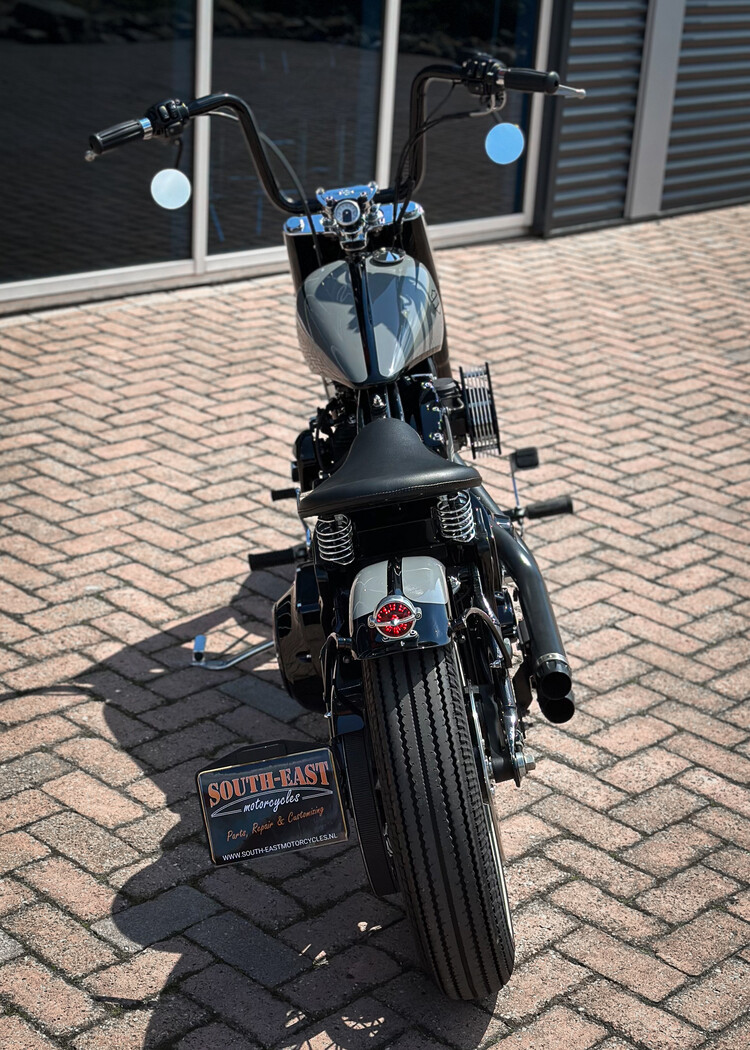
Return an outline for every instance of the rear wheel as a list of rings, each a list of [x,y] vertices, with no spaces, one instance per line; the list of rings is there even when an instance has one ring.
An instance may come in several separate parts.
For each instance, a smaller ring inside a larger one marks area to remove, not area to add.
[[[363,663],[365,701],[389,837],[408,915],[428,969],[443,992],[455,999],[476,999],[488,996],[508,981],[513,968],[514,943],[498,840],[485,782],[482,741],[476,739],[474,718],[470,721],[452,652],[444,649],[409,651]]]

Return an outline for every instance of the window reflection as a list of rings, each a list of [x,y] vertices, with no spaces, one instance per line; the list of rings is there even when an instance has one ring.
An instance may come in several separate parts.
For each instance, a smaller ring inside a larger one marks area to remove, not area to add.
[[[530,67],[534,65],[538,0],[415,0],[402,0],[393,160],[393,172],[407,135],[409,87],[415,74],[429,62],[460,61],[466,49],[486,51],[509,66]],[[488,160],[483,145],[492,117],[450,122],[427,133],[427,174],[422,187],[416,195],[432,224],[519,212],[521,208],[526,156],[507,168],[499,168]],[[528,131],[529,97],[515,93],[509,96],[501,118]],[[457,112],[472,108],[472,97],[460,87],[455,88],[440,112]],[[428,114],[448,95],[449,88],[438,84],[429,90]]]
[[[331,187],[374,178],[383,0],[233,0],[231,5],[216,5],[213,56],[213,90],[235,92],[248,100],[262,130],[280,146],[296,170],[308,196],[320,185]],[[211,121],[211,170],[209,220],[209,253],[218,253],[280,244],[280,228],[285,218],[266,203],[237,127],[228,121]],[[280,183],[290,195],[297,196],[286,173],[277,168]]]
[[[150,180],[158,169],[174,162],[174,149],[154,142],[133,145],[88,165],[83,159],[90,132],[142,114],[149,104],[169,96],[193,97],[194,2],[186,0],[66,0],[62,2],[0,0],[0,78],[3,100],[3,181],[0,211],[3,251],[0,255],[0,281],[20,280],[190,257],[190,208],[169,214],[156,207],[149,195]],[[187,136],[181,170],[191,173],[191,136]]]

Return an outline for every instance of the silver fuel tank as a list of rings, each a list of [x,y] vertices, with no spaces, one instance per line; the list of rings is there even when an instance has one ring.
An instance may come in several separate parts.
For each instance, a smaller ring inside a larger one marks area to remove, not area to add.
[[[302,283],[297,294],[297,324],[301,349],[308,365],[314,373],[352,388],[366,387],[392,381],[414,364],[438,352],[443,345],[444,323],[439,291],[427,268],[409,256],[382,249],[368,256],[332,262],[311,273]]]

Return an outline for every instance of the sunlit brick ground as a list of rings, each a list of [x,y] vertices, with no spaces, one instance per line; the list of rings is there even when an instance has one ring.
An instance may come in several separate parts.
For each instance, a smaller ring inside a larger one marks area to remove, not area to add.
[[[505,243],[438,254],[456,363],[491,360],[507,448],[539,444],[544,466],[521,478],[525,499],[573,493],[577,515],[534,524],[526,535],[542,562],[576,673],[579,714],[562,730],[535,719],[529,743],[543,758],[521,791],[505,785],[500,796],[518,943],[518,969],[509,987],[490,1001],[460,1005],[442,1000],[420,973],[397,899],[379,902],[368,893],[356,844],[212,871],[202,839],[192,775],[205,761],[251,739],[318,737],[323,728],[282,693],[271,661],[214,678],[189,668],[189,638],[205,632],[214,651],[242,637],[268,638],[271,600],[285,588],[285,571],[247,575],[245,553],[297,543],[301,531],[290,504],[269,503],[268,488],[286,486],[290,443],[322,395],[295,347],[293,300],[286,277],[15,317],[0,322],[0,623],[3,702],[0,708],[0,871],[0,1046],[11,1048],[242,1050],[250,1048],[328,1048],[604,1050],[739,1050],[750,1045],[750,711],[748,677],[750,457],[750,209],[744,207],[557,240]],[[503,461],[481,464],[500,504],[510,501]]]

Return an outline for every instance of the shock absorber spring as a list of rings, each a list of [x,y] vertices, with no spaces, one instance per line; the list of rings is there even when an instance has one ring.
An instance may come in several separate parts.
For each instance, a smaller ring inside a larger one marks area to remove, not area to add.
[[[350,565],[354,560],[354,539],[353,526],[350,518],[342,514],[338,514],[332,517],[319,517],[315,529],[315,538],[320,556],[323,561],[341,565]]]
[[[438,514],[441,533],[446,540],[459,543],[470,543],[475,539],[476,531],[470,495],[468,491],[462,490],[456,493],[448,495],[442,495],[438,497]]]

